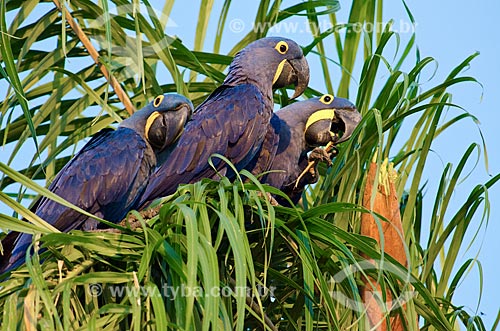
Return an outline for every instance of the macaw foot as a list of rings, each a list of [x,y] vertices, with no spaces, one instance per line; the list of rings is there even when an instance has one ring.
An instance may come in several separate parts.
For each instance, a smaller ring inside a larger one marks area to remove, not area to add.
[[[137,229],[142,227],[142,225],[138,218],[134,214],[130,214],[124,219],[119,223],[120,226],[125,227],[134,231]],[[142,219],[147,220],[151,219],[159,214],[160,206],[156,206],[156,207],[145,210],[140,212]],[[105,229],[99,229],[94,228],[90,229],[86,229],[84,230],[90,232],[105,233],[123,233],[118,229],[111,228]]]
[[[332,162],[329,154],[327,150],[322,148],[316,147],[311,152],[309,156],[309,162],[317,163],[322,161],[327,163],[329,167],[330,166],[332,165]],[[311,168],[307,169],[310,170]]]
[[[266,191],[267,198],[272,206],[279,206],[279,204],[275,198],[273,197],[271,193],[267,192]],[[256,193],[258,196],[263,197],[262,191],[261,193],[260,191]]]
[[[129,214],[128,217],[121,221],[120,224],[121,226],[129,228],[132,230],[135,230],[141,227],[142,227],[141,223],[137,217],[133,214]],[[156,207],[144,210],[140,212],[140,214],[144,220],[147,220],[151,219],[157,215],[158,215],[161,207],[160,205],[156,206]]]
[[[331,145],[329,143],[325,149],[318,147],[314,148],[311,152],[308,158],[309,161],[307,166],[304,170],[299,176],[295,182],[295,188],[297,188],[301,179],[309,172],[312,177],[316,179],[316,167],[319,162],[326,162],[330,167],[332,164],[331,158],[329,152],[330,149],[337,150]]]

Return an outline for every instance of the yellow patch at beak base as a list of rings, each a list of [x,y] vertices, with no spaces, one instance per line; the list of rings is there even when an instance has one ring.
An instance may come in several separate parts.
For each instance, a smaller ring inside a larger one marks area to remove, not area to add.
[[[335,119],[335,110],[333,109],[324,109],[317,111],[310,116],[306,122],[305,131],[313,124],[321,120],[333,120],[334,117]]]
[[[283,59],[279,64],[273,79],[273,84],[278,80],[283,70],[283,69],[286,59]]]
[[[145,136],[147,140],[148,138],[149,131],[152,125],[156,119],[157,118],[162,115],[159,112],[155,111],[149,116],[146,122],[145,129]]]

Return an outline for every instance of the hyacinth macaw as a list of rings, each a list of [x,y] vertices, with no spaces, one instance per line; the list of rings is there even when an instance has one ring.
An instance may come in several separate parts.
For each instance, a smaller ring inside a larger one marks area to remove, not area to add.
[[[215,90],[204,102],[197,107],[183,134],[165,161],[153,174],[143,196],[141,206],[145,206],[155,199],[174,193],[179,184],[195,182],[203,178],[213,178],[219,173],[231,177],[225,162],[218,158],[212,158],[214,169],[209,163],[210,156],[215,153],[222,155],[234,164],[238,170],[243,169],[254,157],[261,147],[266,133],[271,126],[270,122],[273,112],[273,89],[294,85],[295,92],[292,98],[299,97],[307,87],[309,79],[309,66],[299,45],[292,40],[280,37],[267,37],[250,43],[235,56],[229,68],[228,74],[222,85]]]
[[[261,181],[282,190],[294,203],[298,202],[305,186],[316,182],[318,178],[316,166],[318,162],[323,161],[331,164],[331,158],[328,151],[319,147],[329,145],[330,147],[348,140],[361,120],[361,116],[354,104],[345,99],[326,94],[321,97],[313,98],[288,105],[275,113],[271,121],[273,125],[266,136],[266,140],[261,149],[247,169],[255,173],[270,172],[263,177]],[[277,198],[278,203],[287,205],[286,200]]]
[[[99,217],[115,223],[123,219],[131,209],[136,209],[140,196],[157,164],[157,156],[181,136],[185,124],[193,113],[192,102],[183,96],[175,94],[166,94],[158,96],[146,106],[121,123],[116,130],[106,129],[100,131],[63,167],[49,186],[49,190],[82,209]],[[98,221],[42,196],[33,208],[36,214],[64,233],[74,229],[92,230],[98,228]],[[11,253],[2,257],[0,261],[0,272],[5,272],[20,265],[25,259],[26,250],[32,241],[31,235],[12,232],[4,239],[4,250]]]

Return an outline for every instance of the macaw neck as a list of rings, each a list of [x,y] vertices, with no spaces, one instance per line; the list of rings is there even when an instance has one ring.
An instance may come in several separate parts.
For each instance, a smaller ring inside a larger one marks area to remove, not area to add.
[[[228,75],[224,81],[224,85],[235,86],[245,84],[251,84],[256,86],[268,100],[272,101],[273,97],[273,92],[272,81],[274,77],[274,73],[270,73],[264,68],[258,68],[262,70],[257,70],[251,71],[247,68],[252,68],[252,65],[245,65],[240,61],[236,60],[231,64]]]
[[[304,134],[305,130],[305,126],[308,119],[314,112],[314,110],[309,110],[303,107],[295,107],[295,104],[299,103],[295,103],[290,106],[285,107],[284,109],[280,110],[280,114],[283,114],[282,117],[287,124],[292,128],[292,131],[297,132]]]
[[[307,145],[305,138],[305,122],[300,121],[295,124],[295,125],[291,126],[291,130],[293,138],[297,141],[299,142],[300,148],[299,155],[303,153],[304,152],[308,152],[312,150],[312,148],[311,147]]]
[[[132,125],[130,121],[124,120],[120,124],[116,130],[117,131],[121,130],[135,133],[137,135],[144,141],[145,145],[144,154],[148,157],[144,160],[148,160],[148,161],[152,167],[155,167],[157,162],[157,158],[160,151],[155,150],[153,147],[145,137],[144,129],[144,125],[140,125],[136,127]]]
[[[134,131],[144,139],[145,137],[145,132],[146,118],[143,117],[145,116],[139,116],[139,114],[135,113],[132,116],[126,119],[120,123],[117,129],[117,130],[122,129],[129,129]]]
[[[305,126],[308,119],[316,110],[312,108],[310,110],[306,107],[293,106],[300,103],[295,103],[279,111],[279,115],[286,124],[290,129],[291,134],[296,141],[300,143],[300,150],[308,152],[313,149],[311,146],[307,145],[304,134],[305,134]],[[308,101],[302,101],[302,105]]]

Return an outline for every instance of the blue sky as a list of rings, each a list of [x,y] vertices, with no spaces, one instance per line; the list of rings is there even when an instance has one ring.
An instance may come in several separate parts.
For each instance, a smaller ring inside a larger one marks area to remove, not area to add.
[[[500,157],[498,146],[500,132],[496,124],[500,122],[500,92],[498,80],[500,72],[500,38],[496,16],[500,9],[500,2],[491,0],[473,2],[461,0],[457,1],[444,0],[438,1],[422,0],[408,3],[417,23],[417,43],[422,55],[435,57],[439,64],[438,75],[445,75],[464,58],[476,51],[481,55],[474,60],[467,74],[476,78],[483,85],[483,89],[473,84],[468,84],[452,89],[453,101],[463,106],[480,120],[480,127],[487,143],[489,162],[489,173],[495,175],[500,172]],[[500,232],[500,189],[498,185],[490,190],[491,216],[487,231],[481,231],[479,239],[483,244],[478,257],[482,264],[484,276],[483,297],[478,311],[485,314],[483,318],[487,327],[491,327],[500,307],[498,299],[500,288],[498,277],[500,271],[498,254],[500,247],[498,236]],[[434,147],[439,157],[446,161],[457,162],[464,150],[456,146],[462,147],[473,141],[481,142],[477,130],[470,130],[472,126],[468,124],[455,127],[443,137],[437,141]],[[474,269],[458,290],[455,300],[457,305],[464,305],[469,312],[475,312],[478,298],[479,280],[477,269]],[[465,200],[469,192],[475,185],[487,181],[490,177],[481,162],[472,175],[455,192],[454,201],[461,202]],[[477,243],[469,251],[458,256],[462,262],[476,255],[480,246]],[[401,15],[401,6],[387,5],[386,17]]]
[[[436,1],[422,0],[407,2],[416,21],[416,42],[422,57],[429,56],[435,58],[438,64],[436,79],[443,78],[464,59],[476,51],[480,51],[480,56],[474,59],[466,74],[476,78],[482,84],[482,88],[476,84],[461,84],[451,89],[454,102],[462,106],[480,120],[479,128],[486,139],[489,161],[489,171],[486,171],[483,158],[470,177],[458,186],[453,198],[454,204],[449,208],[456,209],[463,203],[474,186],[485,182],[490,178],[490,174],[495,175],[500,172],[500,155],[498,147],[500,136],[498,125],[500,121],[500,90],[498,80],[500,73],[500,37],[496,16],[500,9],[500,1],[488,0],[474,2],[461,0],[457,1],[445,0]],[[478,269],[474,268],[460,286],[455,297],[455,304],[462,305],[470,313],[481,313],[487,327],[491,327],[500,307],[498,299],[500,288],[498,277],[500,271],[498,254],[500,247],[498,236],[500,232],[500,188],[497,184],[490,190],[491,214],[488,227],[479,232],[479,237],[473,246],[459,255],[459,265],[479,253],[478,258],[481,262],[483,271],[483,295],[478,311],[477,307],[479,296],[479,280]],[[480,143],[481,139],[477,129],[469,122],[464,122],[451,128],[446,134],[438,138],[433,146],[436,155],[430,157],[430,167],[427,172],[430,182],[437,179],[432,172],[441,173],[445,162],[457,163],[468,145],[474,141]],[[403,7],[399,1],[385,2],[384,21],[392,18],[397,21],[406,17]],[[432,200],[433,193],[430,188],[426,195]],[[478,227],[479,219],[474,224]],[[471,239],[472,235],[465,240]]]
[[[469,120],[455,126],[437,140],[433,146],[434,152],[430,157],[428,167],[425,173],[431,184],[425,196],[432,200],[435,193],[431,183],[437,181],[446,162],[457,163],[471,142],[481,142],[479,128],[487,141],[489,161],[489,168],[487,172],[482,159],[472,174],[458,186],[453,198],[454,204],[450,209],[456,209],[463,203],[474,186],[488,180],[491,174],[495,175],[500,172],[500,156],[497,145],[500,137],[499,123],[500,85],[497,80],[500,75],[500,34],[496,25],[497,15],[500,11],[500,2],[493,0],[486,0],[475,2],[460,0],[456,1],[446,0],[437,1],[422,0],[408,2],[416,23],[416,41],[422,57],[431,56],[435,58],[438,64],[433,83],[442,79],[457,65],[464,59],[476,51],[482,53],[472,63],[466,74],[477,78],[482,85],[468,83],[452,88],[453,102],[459,104],[478,118],[481,124],[477,127]],[[500,272],[499,259],[496,255],[500,250],[500,240],[496,239],[500,231],[500,184],[488,192],[491,203],[491,215],[487,230],[483,228],[479,233],[475,244],[459,255],[460,264],[480,253],[478,257],[481,262],[484,276],[483,298],[477,310],[479,280],[477,268],[472,269],[465,282],[461,284],[455,297],[455,304],[464,306],[470,314],[483,313],[487,327],[492,325],[500,306],[497,297],[500,293],[500,285],[497,279]],[[221,53],[226,52],[250,30],[257,5],[253,2],[234,1],[228,15],[228,24],[224,32]],[[199,2],[176,1],[172,14],[174,25],[167,28],[167,33],[177,35],[189,49],[193,47],[195,27],[194,23],[198,16]],[[396,28],[409,21],[401,1],[385,1],[384,14],[384,21],[394,20]],[[219,13],[223,2],[216,0],[204,50],[211,51]],[[311,54],[311,87],[324,91],[320,68]],[[279,35],[285,35],[305,45],[311,41],[311,37],[303,25],[294,32],[280,31]],[[347,20],[350,1],[341,1],[343,8],[338,14],[340,23]],[[154,8],[161,11],[164,1],[151,1]],[[334,87],[338,85],[339,76],[332,78]],[[402,41],[410,35],[401,33]],[[292,4],[284,1],[282,8]],[[354,72],[353,77],[358,77],[360,72]],[[479,218],[474,224],[479,225]]]

